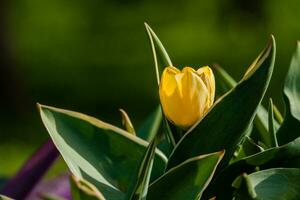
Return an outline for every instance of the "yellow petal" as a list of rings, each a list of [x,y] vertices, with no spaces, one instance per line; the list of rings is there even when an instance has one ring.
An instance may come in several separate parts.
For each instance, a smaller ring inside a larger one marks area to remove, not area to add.
[[[162,107],[166,117],[173,123],[183,128],[187,128],[191,126],[199,120],[206,113],[210,106],[213,101],[214,95],[214,85],[212,86],[210,85],[211,81],[214,84],[214,79],[212,80],[209,69],[202,68],[199,72],[190,67],[186,67],[181,71],[173,67],[167,67],[162,74],[159,93]]]
[[[213,104],[215,96],[215,80],[213,72],[210,67],[206,66],[205,66],[198,69],[197,72],[204,82],[208,89],[210,97],[209,100],[209,106],[211,106]]]
[[[176,74],[180,73],[180,72],[177,68],[173,67],[166,67],[164,71],[163,70],[162,78],[160,86],[163,91],[169,96],[172,94],[177,87],[177,85],[175,77]]]

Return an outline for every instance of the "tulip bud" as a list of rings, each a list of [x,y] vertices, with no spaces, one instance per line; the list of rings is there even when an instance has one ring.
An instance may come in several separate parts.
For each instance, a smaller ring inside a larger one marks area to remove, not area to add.
[[[215,93],[215,81],[213,73],[211,69],[207,66],[201,67],[196,71],[190,67],[184,67],[181,71],[174,67],[170,66],[165,68],[162,75],[159,90],[160,99],[163,110],[166,117],[174,124],[184,129],[188,128],[197,122],[209,109],[213,105]]]

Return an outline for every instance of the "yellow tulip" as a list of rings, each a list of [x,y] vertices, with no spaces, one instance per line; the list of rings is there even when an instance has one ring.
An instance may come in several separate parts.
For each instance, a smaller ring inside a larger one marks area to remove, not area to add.
[[[201,67],[197,71],[190,67],[184,67],[181,71],[174,67],[170,66],[165,68],[162,74],[159,90],[159,94],[161,103],[165,116],[174,124],[184,129],[188,128],[194,124],[205,115],[211,106],[213,105],[215,93],[215,81],[213,73],[211,69],[207,66]]]

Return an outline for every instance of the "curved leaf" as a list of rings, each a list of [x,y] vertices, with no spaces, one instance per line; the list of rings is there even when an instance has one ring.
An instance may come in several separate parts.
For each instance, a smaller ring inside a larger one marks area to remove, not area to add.
[[[137,136],[143,139],[143,140],[150,141],[152,140],[159,130],[162,120],[162,113],[161,108],[159,105],[155,110],[155,111],[150,114],[142,124],[140,128],[139,128],[137,132]]]
[[[105,200],[104,196],[99,192],[95,186],[88,182],[82,179],[79,179],[72,175],[70,178],[70,182],[72,195],[72,199],[75,200]]]
[[[238,189],[235,191],[234,198],[235,196],[234,200],[259,200],[255,191],[247,174],[245,173],[244,173],[236,179],[233,183],[232,186]]]
[[[160,80],[160,75],[164,67],[169,66],[173,66],[173,65],[169,56],[161,41],[159,39],[155,33],[147,23],[144,23],[150,42],[152,52],[155,66],[157,82],[159,86]]]
[[[119,109],[119,110],[121,114],[122,119],[122,123],[126,131],[134,135],[136,135],[135,129],[132,123],[130,118],[126,112],[125,110],[121,109]]]
[[[295,140],[285,145],[268,149],[267,150],[244,158],[232,164],[227,167],[216,177],[212,183],[211,187],[209,189],[209,193],[214,195],[221,196],[225,199],[230,199],[233,191],[231,184],[237,176],[243,173],[250,173],[255,171],[256,167],[263,169],[278,167],[296,167],[300,168],[300,162],[296,161],[300,159],[300,137]]]
[[[39,105],[39,108],[42,120],[50,135],[54,143],[62,155],[72,173],[78,178],[87,180],[98,188],[102,192],[105,197],[112,194],[118,199],[122,198],[127,191],[129,186],[133,180],[132,176],[137,169],[139,161],[142,160],[148,143],[141,139],[123,130],[89,116],[79,113],[47,106]],[[153,178],[157,178],[163,173],[167,160],[161,151],[156,150],[156,154],[153,169]]]
[[[155,136],[148,146],[143,159],[140,164],[139,170],[137,171],[135,176],[136,180],[132,186],[132,190],[128,194],[129,200],[145,200],[147,195],[150,178],[152,166],[153,166],[153,161],[155,154],[155,149],[157,145],[157,137]]]
[[[226,153],[222,161],[221,168],[227,165],[233,154],[237,145],[240,143],[252,121],[256,113],[256,111],[264,95],[269,83],[273,70],[275,55],[275,42],[273,36],[265,49],[250,67],[241,81],[231,90],[218,100],[206,116],[192,127],[191,127],[178,144],[171,155],[169,161],[167,169],[169,169],[179,164],[187,159],[200,154],[204,154],[225,149]]]
[[[151,47],[155,66],[156,75],[158,86],[160,83],[160,76],[164,68],[168,66],[173,66],[173,65],[169,56],[161,41],[159,39],[155,33],[147,23],[145,23],[145,27],[147,32]],[[164,117],[163,121],[166,129],[166,132],[167,140],[172,148],[173,149],[178,141],[182,137],[181,130],[176,129],[176,127],[167,120],[165,116]]]
[[[268,128],[268,112],[264,107],[263,105],[259,105],[254,121],[255,129],[256,127],[260,135],[259,136],[261,141],[269,147],[272,147],[272,142],[273,136],[269,133]],[[223,68],[218,65],[214,65],[214,70],[216,78],[217,83],[219,83],[218,88],[220,88],[224,91],[221,92],[226,92],[237,85],[237,83]],[[280,117],[281,115],[279,111],[275,105],[273,104],[275,115],[276,117]],[[280,125],[279,124],[275,119],[274,122],[274,126],[276,130],[278,129]]]
[[[284,96],[286,111],[284,121],[277,134],[279,144],[284,144],[300,136],[300,42],[298,42],[296,51],[293,56],[287,76],[285,81],[284,90]]]
[[[270,98],[269,102],[268,115],[268,126],[269,132],[271,136],[271,140],[272,144],[273,147],[277,147],[278,145],[277,137],[276,135],[276,131],[277,131],[275,127],[274,112],[274,108],[272,99]]]
[[[152,184],[150,186],[148,193],[147,200],[155,200],[159,199],[168,200],[198,200],[209,183],[215,171],[217,166],[224,155],[224,151],[214,153],[200,156],[192,158],[169,170],[165,174]]]
[[[236,162],[237,161],[243,158],[263,151],[265,150],[260,146],[255,143],[250,137],[246,136],[239,150],[235,152],[234,156],[231,160],[230,163]]]
[[[238,196],[237,200],[244,200],[247,198],[240,198],[247,195],[247,191],[252,191],[252,196],[248,192],[248,196],[256,197],[250,199],[276,200],[296,200],[300,199],[300,169],[292,168],[278,168],[276,169],[270,169],[256,172],[246,176],[242,177],[243,181],[247,181],[247,186],[248,190],[244,191],[240,190],[237,194]]]

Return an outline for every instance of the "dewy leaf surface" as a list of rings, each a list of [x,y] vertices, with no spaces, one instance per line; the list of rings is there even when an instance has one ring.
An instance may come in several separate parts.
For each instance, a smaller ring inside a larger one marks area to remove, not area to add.
[[[224,151],[199,156],[189,159],[181,164],[173,168],[168,171],[150,186],[148,193],[147,200],[156,200],[160,199],[167,200],[198,200],[209,183],[215,171],[217,166],[224,155]]]
[[[207,115],[190,129],[179,142],[170,157],[167,169],[169,169],[181,163],[189,158],[199,155],[226,149],[226,153],[222,161],[221,168],[227,165],[233,154],[237,145],[240,143],[253,119],[269,84],[273,69],[275,57],[275,42],[273,36],[264,50],[250,67],[241,81],[231,90],[218,100]]]
[[[123,130],[92,117],[79,113],[47,106],[39,105],[39,108],[42,120],[50,135],[54,143],[62,155],[72,173],[78,178],[87,180],[98,188],[107,199],[107,195],[116,197],[111,199],[122,199],[133,179],[133,173],[137,170],[139,161],[142,159],[148,143],[141,139]],[[160,150],[156,150],[156,154],[152,174],[154,178],[159,177],[164,171],[167,159]]]

